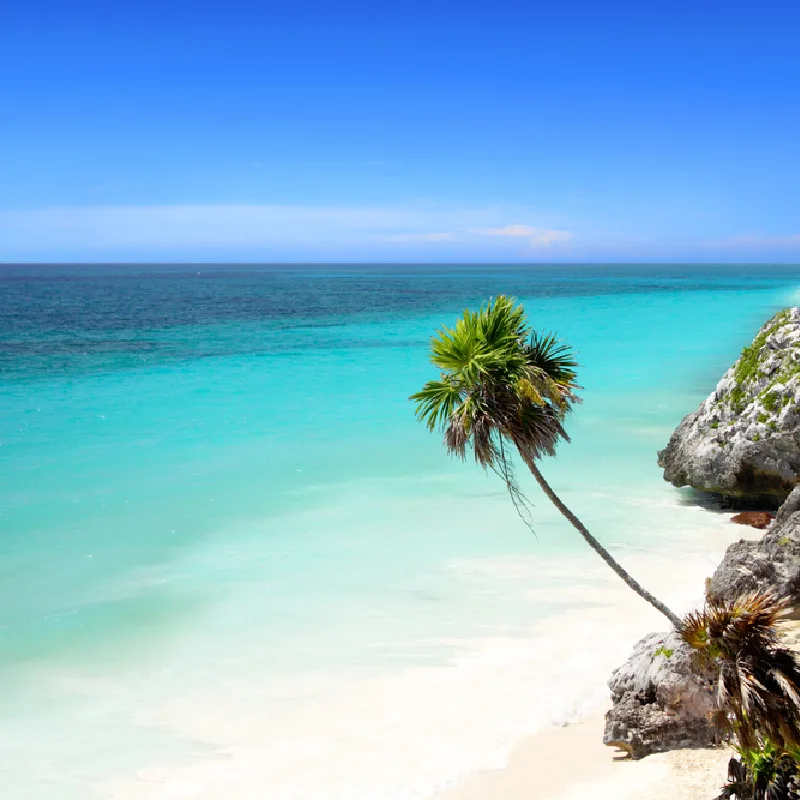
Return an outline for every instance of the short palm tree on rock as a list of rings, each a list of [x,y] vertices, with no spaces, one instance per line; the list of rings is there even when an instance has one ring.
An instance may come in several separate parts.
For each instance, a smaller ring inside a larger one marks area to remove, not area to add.
[[[680,627],[680,620],[673,612],[640,585],[608,552],[555,493],[539,470],[538,461],[545,455],[554,456],[558,442],[569,439],[564,427],[565,417],[577,401],[577,365],[572,350],[551,334],[542,334],[530,329],[522,306],[510,297],[499,296],[475,311],[467,310],[452,328],[442,327],[431,340],[431,362],[442,371],[439,379],[428,381],[420,391],[412,395],[418,417],[431,431],[441,429],[449,453],[464,460],[469,449],[478,463],[501,475],[519,512],[525,514],[526,502],[514,476],[511,457],[515,450],[548,498],[611,569],[634,591],[668,618],[674,627]]]
[[[767,592],[756,591],[733,598],[708,597],[703,609],[686,615],[680,632],[684,640],[699,653],[709,667],[716,672],[715,697],[720,714],[718,722],[722,731],[732,737],[741,757],[729,763],[729,783],[717,800],[798,800],[800,796],[800,666],[795,653],[781,643],[779,626],[795,609],[789,601]]]

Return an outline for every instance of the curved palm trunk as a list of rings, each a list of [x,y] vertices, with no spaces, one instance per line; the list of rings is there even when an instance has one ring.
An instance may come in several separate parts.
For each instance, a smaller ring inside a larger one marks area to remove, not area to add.
[[[681,621],[678,616],[637,582],[611,555],[588,530],[571,510],[561,501],[539,470],[534,460],[529,458],[521,451],[521,456],[544,493],[559,511],[577,530],[588,544],[613,571],[637,594],[664,615],[678,631],[681,627]]]

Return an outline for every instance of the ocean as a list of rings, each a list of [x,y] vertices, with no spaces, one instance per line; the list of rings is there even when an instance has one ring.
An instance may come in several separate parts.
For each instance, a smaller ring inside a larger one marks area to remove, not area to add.
[[[800,302],[800,267],[677,265],[576,266],[440,265],[0,265],[0,742],[0,787],[8,800],[265,800],[291,798],[388,800],[428,797],[472,771],[499,766],[520,736],[563,722],[604,701],[606,678],[640,636],[666,623],[616,579],[520,472],[534,507],[534,533],[521,522],[497,477],[447,457],[439,439],[417,424],[408,396],[435,374],[426,348],[434,329],[499,292],[519,297],[535,327],[556,332],[578,351],[583,400],[567,423],[572,440],[541,465],[556,490],[629,570],[680,612],[702,597],[703,580],[741,532],[714,503],[663,483],[655,458],[676,424],[705,397],[765,319],[781,307]]]

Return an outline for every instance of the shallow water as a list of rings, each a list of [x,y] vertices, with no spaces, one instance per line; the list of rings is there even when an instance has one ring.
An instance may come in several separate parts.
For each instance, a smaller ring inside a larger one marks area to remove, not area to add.
[[[720,515],[662,482],[654,457],[680,418],[698,404],[767,316],[799,298],[800,267],[606,267],[206,267],[0,267],[0,683],[3,786],[13,798],[418,798],[470,769],[495,764],[520,735],[567,717],[603,696],[603,680],[637,637],[662,622],[615,580],[534,490],[536,538],[520,523],[496,478],[446,458],[439,441],[416,424],[407,397],[432,375],[425,349],[433,329],[494,293],[520,296],[534,324],[565,336],[578,350],[585,401],[569,421],[573,441],[542,466],[562,496],[627,565],[678,608],[696,598],[727,543],[741,534]]]

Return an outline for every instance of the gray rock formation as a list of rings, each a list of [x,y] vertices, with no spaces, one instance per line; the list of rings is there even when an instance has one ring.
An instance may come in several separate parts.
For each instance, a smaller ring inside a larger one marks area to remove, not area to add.
[[[780,507],[773,522],[772,529],[775,530],[782,526],[795,514],[800,510],[800,487],[796,487]]]
[[[726,496],[736,503],[762,503],[775,507],[793,490],[800,474],[800,307],[781,311],[763,326],[751,345],[745,348],[740,358],[725,374],[714,391],[695,412],[685,417],[658,458],[666,479],[677,486],[688,486]]]
[[[606,714],[604,743],[625,750],[635,759],[651,753],[683,748],[706,747],[718,744],[718,733],[714,723],[716,715],[713,693],[714,677],[676,633],[653,633],[638,642],[629,660],[614,672],[609,683],[614,707]],[[707,586],[708,593],[727,599],[752,590],[769,591],[789,597],[800,607],[800,485],[792,492],[780,508],[769,530],[757,541],[742,540],[731,545]],[[787,626],[785,643],[795,649],[800,648],[800,626]]]
[[[651,633],[637,643],[630,658],[614,672],[609,682],[613,703],[605,718],[604,744],[622,749],[633,758],[640,758],[652,753],[685,748],[708,747],[719,743],[719,734],[715,725],[716,711],[712,689],[715,677],[703,667],[692,649],[674,631],[667,634]]]
[[[742,540],[729,546],[721,563],[707,585],[707,592],[722,598],[731,599],[744,592],[757,590],[768,591],[788,597],[800,605],[800,487],[796,487],[778,511],[776,518],[765,535],[757,541]]]

